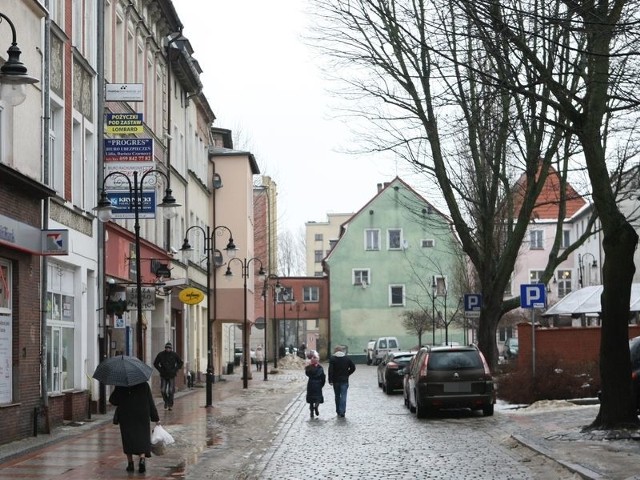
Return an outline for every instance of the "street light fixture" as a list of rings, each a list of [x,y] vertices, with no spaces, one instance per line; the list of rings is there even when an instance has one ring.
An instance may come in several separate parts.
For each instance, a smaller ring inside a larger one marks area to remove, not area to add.
[[[255,257],[249,259],[231,258],[228,263],[225,275],[229,280],[233,275],[230,266],[234,261],[238,261],[241,263],[243,283],[244,314],[243,335],[243,388],[248,388],[248,381],[249,369],[248,364],[249,350],[248,339],[247,286],[247,280],[249,276],[249,267],[252,262],[257,262],[261,265],[257,275],[262,279],[266,275],[261,260]]]
[[[143,174],[138,182],[138,172],[134,170],[133,175],[133,182],[126,173],[118,171],[111,172],[104,178],[100,195],[98,206],[94,208],[100,221],[107,222],[113,218],[113,206],[105,190],[106,181],[111,177],[122,177],[129,186],[129,211],[133,207],[134,217],[135,251],[137,310],[136,343],[137,355],[140,360],[144,361],[144,349],[142,327],[143,322],[142,307],[142,287],[141,264],[140,237],[139,210],[143,202],[142,187],[147,176],[151,174],[159,174],[165,178],[167,185],[162,202],[156,206],[163,210],[163,214],[166,219],[174,218],[177,214],[177,210],[180,206],[172,195],[169,176],[164,172],[156,169],[150,169]]]
[[[595,256],[591,253],[588,252],[583,254],[578,254],[579,276],[579,284],[581,289],[584,286],[583,281],[583,276],[584,266],[583,261],[584,257],[590,256],[592,260],[590,267],[594,269],[597,269],[598,264]],[[589,275],[589,283],[591,280],[591,275]],[[589,273],[592,271],[590,269]]]
[[[189,259],[193,250],[188,240],[188,235],[191,230],[199,230],[205,238],[204,251],[206,255],[207,309],[207,337],[206,341],[207,345],[206,397],[206,407],[212,407],[212,387],[214,374],[213,369],[212,340],[212,310],[211,273],[211,256],[215,251],[215,243],[214,238],[217,231],[219,235],[223,234],[217,230],[226,230],[229,234],[229,239],[225,249],[230,258],[235,257],[236,251],[236,247],[233,241],[233,235],[230,229],[223,225],[217,226],[212,230],[208,225],[205,230],[202,226],[195,225],[188,228],[185,233],[183,244],[180,250],[184,253],[186,258]]]
[[[20,56],[21,52],[17,44],[16,30],[10,19],[5,15],[0,12],[0,24],[4,19],[10,27],[12,32],[12,41],[11,45],[7,51],[8,57],[5,63],[0,68],[0,99],[12,106],[20,105],[26,98],[25,85],[38,83],[38,79],[28,75],[26,66],[20,60]]]

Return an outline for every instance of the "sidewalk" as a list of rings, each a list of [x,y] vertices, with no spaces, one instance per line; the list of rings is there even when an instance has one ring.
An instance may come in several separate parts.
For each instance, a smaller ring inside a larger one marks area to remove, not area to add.
[[[176,444],[168,448],[166,455],[149,459],[146,479],[212,478],[219,479],[247,478],[241,476],[269,447],[283,425],[308,412],[301,406],[306,380],[303,372],[282,370],[265,381],[255,370],[248,389],[243,389],[240,375],[229,375],[213,385],[213,407],[205,409],[205,389],[201,387],[178,392],[173,411],[162,410],[161,399],[157,397],[162,424],[176,439]],[[510,437],[522,445],[559,463],[575,474],[575,478],[593,479],[640,480],[640,436],[636,433],[624,436],[625,432],[617,432],[617,439],[607,439],[605,432],[581,433],[582,427],[592,422],[598,411],[598,405],[554,404],[548,407],[513,410],[497,409],[492,421],[495,438]],[[104,415],[93,415],[91,420],[75,426],[57,427],[51,435],[43,435],[0,446],[0,479],[72,479],[131,478],[124,470],[126,463],[122,452],[119,428],[111,424],[112,412]],[[369,385],[368,375],[359,381]],[[608,432],[609,438],[616,438],[616,432]],[[371,383],[372,392],[377,390],[375,384]]]
[[[213,385],[213,407],[205,408],[205,388],[201,385],[189,390],[177,392],[174,407],[171,411],[163,410],[161,396],[155,396],[162,424],[174,436],[176,443],[166,448],[166,454],[148,459],[145,479],[173,479],[186,478],[186,471],[206,456],[208,466],[213,466],[222,474],[218,478],[232,478],[243,469],[248,458],[237,453],[247,449],[247,438],[251,435],[260,442],[268,442],[272,424],[277,423],[287,406],[304,388],[306,381],[304,373],[283,371],[276,375],[269,375],[268,381],[263,380],[262,373],[254,371],[247,390],[243,389],[241,375],[227,375]],[[111,424],[113,409],[106,414],[93,416],[90,421],[56,428],[51,435],[41,435],[0,446],[0,479],[76,479],[131,478],[125,470],[127,458],[123,455],[119,427]],[[253,435],[254,428],[259,428]]]

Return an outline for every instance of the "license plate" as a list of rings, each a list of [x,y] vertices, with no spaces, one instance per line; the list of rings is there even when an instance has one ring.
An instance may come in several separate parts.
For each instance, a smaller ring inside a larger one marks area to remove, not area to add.
[[[444,384],[444,393],[471,393],[471,384],[468,382],[458,382],[456,383],[448,383]]]

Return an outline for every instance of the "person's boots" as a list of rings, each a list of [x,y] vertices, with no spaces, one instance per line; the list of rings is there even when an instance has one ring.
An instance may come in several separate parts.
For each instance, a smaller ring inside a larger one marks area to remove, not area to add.
[[[314,405],[312,404],[310,404],[310,418],[313,419],[314,417]]]

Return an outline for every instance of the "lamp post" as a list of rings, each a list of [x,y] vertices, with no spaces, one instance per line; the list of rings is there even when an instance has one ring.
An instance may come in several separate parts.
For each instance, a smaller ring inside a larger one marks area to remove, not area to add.
[[[0,22],[5,21],[10,26],[12,33],[12,41],[11,45],[7,51],[8,56],[6,61],[0,68],[0,99],[12,106],[20,105],[26,99],[25,86],[28,84],[33,84],[38,83],[38,79],[32,77],[27,74],[27,68],[20,60],[21,51],[17,44],[17,37],[15,27],[10,19],[4,14],[0,13]]]
[[[278,279],[273,289],[272,295],[273,297],[273,319],[272,323],[273,327],[273,346],[274,364],[274,368],[278,367],[279,348],[278,344],[279,340],[279,322],[276,317],[277,317],[276,313],[277,299],[281,292],[283,288]]]
[[[273,350],[274,354],[274,368],[277,368],[277,353],[275,329],[274,326],[276,322],[275,310],[277,294],[280,292],[281,288],[279,281],[275,275],[270,275],[269,278],[265,278],[265,281],[263,291],[263,296],[264,306],[263,304],[265,322],[264,327],[264,361],[263,366],[264,376],[264,380],[267,381],[268,377],[267,367],[268,363],[268,348],[267,350],[268,340],[267,303],[269,290],[271,291],[273,302],[273,311],[271,320],[272,328],[274,328],[273,342],[274,346]],[[271,286],[267,281],[274,278],[276,279],[276,284]]]
[[[590,256],[593,260],[590,265],[589,276],[589,284],[591,284],[591,268],[597,269],[598,264],[595,256],[591,253],[588,252],[583,254],[578,254],[579,276],[579,284],[581,289],[584,286],[583,281],[583,276],[584,266],[583,261],[584,257]]]
[[[205,238],[204,251],[206,255],[207,309],[207,337],[206,341],[207,347],[206,395],[206,407],[212,406],[213,363],[212,346],[212,303],[211,280],[211,256],[215,249],[214,244],[214,237],[218,230],[226,230],[229,234],[229,239],[225,249],[231,259],[234,257],[236,252],[236,247],[233,241],[233,236],[231,231],[228,227],[221,225],[216,227],[212,230],[208,225],[205,229],[197,225],[188,228],[185,233],[183,244],[180,250],[188,256],[194,251],[188,241],[188,233],[193,230],[199,230]]]
[[[286,304],[289,299],[289,294],[287,288],[283,287],[281,295],[282,300],[283,304],[283,345],[285,349],[285,354],[288,347],[287,347],[286,343],[287,339],[287,333],[286,310]]]
[[[435,299],[437,295],[437,285],[435,276],[436,275],[432,276],[432,346],[435,346]]]
[[[247,280],[249,276],[249,267],[252,262],[257,262],[261,265],[258,274],[261,278],[265,276],[265,272],[261,260],[255,257],[252,258],[248,259],[231,258],[228,263],[225,275],[228,279],[233,275],[230,266],[234,261],[238,261],[241,263],[243,283],[244,316],[243,333],[243,388],[248,388],[248,376],[249,372],[248,361],[249,354],[248,335],[247,293]]]
[[[155,169],[150,169],[143,174],[138,181],[138,171],[134,170],[133,175],[133,182],[126,173],[118,171],[111,172],[104,178],[100,195],[98,206],[94,208],[100,221],[107,222],[113,218],[113,206],[105,190],[105,183],[111,177],[120,177],[128,183],[129,203],[128,211],[133,209],[134,217],[135,251],[137,316],[136,341],[137,357],[144,362],[144,348],[142,328],[142,309],[143,305],[142,296],[141,258],[140,245],[140,226],[139,221],[140,209],[144,199],[142,187],[147,176],[153,174],[159,174],[166,179],[167,185],[162,202],[157,206],[163,210],[164,217],[168,219],[174,218],[177,214],[177,208],[180,206],[172,195],[170,184],[170,179],[165,172]]]

